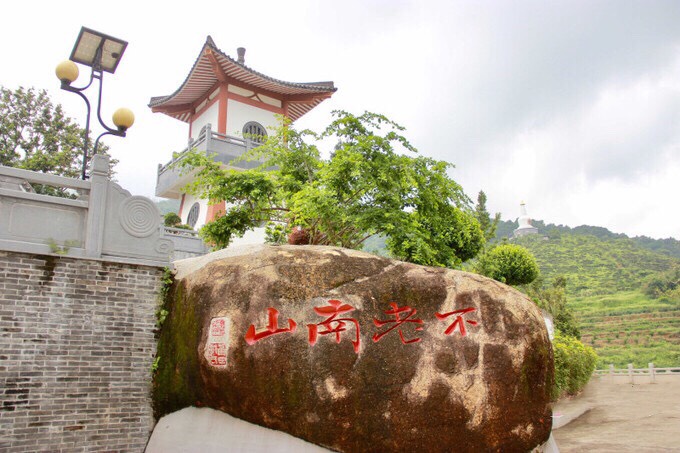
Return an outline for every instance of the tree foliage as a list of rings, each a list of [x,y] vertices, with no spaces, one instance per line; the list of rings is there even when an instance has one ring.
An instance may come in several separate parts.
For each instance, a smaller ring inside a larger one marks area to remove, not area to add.
[[[486,207],[487,197],[483,191],[479,191],[477,199],[477,203],[475,206],[475,217],[479,223],[485,238],[486,242],[489,242],[495,238],[498,225],[500,221],[500,213],[495,213],[493,221]]]
[[[536,260],[529,250],[521,246],[514,244],[504,243],[489,249],[479,256],[475,268],[478,273],[510,285],[529,284],[539,276],[539,268]]]
[[[225,169],[209,157],[195,152],[188,153],[180,162],[181,166],[198,169],[197,176],[187,190],[213,202],[225,201],[230,207],[225,214],[203,228],[200,234],[219,248],[226,247],[232,239],[263,223],[272,222],[285,225],[287,233],[294,227],[303,229],[308,243],[359,249],[369,237],[378,234],[385,236],[389,250],[396,258],[427,265],[454,266],[474,256],[484,244],[483,235],[470,207],[470,201],[460,186],[446,175],[450,164],[421,156],[405,155],[417,151],[401,133],[404,129],[381,114],[367,113],[357,116],[337,110],[330,124],[320,135],[308,130],[298,131],[285,122],[260,147],[248,152],[245,158],[263,163],[256,169],[240,171]],[[322,159],[315,142],[330,138],[337,140],[338,144],[329,159]]]
[[[65,115],[61,106],[53,104],[45,90],[37,91],[33,88],[25,89],[21,87],[13,91],[0,86],[0,165],[15,167],[40,172],[75,178],[79,177],[82,169],[82,152],[84,145],[85,131],[70,118]],[[38,191],[60,195],[52,189],[44,187]],[[98,151],[106,154],[109,148],[101,143]],[[116,161],[111,159],[110,166],[115,165]]]
[[[567,303],[566,286],[566,279],[562,276],[557,276],[550,287],[544,287],[543,279],[540,277],[533,281],[526,289],[529,296],[539,307],[545,310],[552,316],[555,329],[564,335],[570,336],[580,340],[581,334],[578,322],[572,310]]]
[[[181,219],[178,214],[172,212],[168,212],[163,216],[164,222],[164,226],[171,228],[181,229],[186,230],[194,230],[191,226],[181,223]]]

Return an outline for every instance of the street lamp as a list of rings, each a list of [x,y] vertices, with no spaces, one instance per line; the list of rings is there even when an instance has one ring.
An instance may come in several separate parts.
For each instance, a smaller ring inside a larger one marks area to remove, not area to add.
[[[87,108],[86,131],[83,154],[82,179],[87,179],[86,171],[88,158],[90,118],[91,110],[90,102],[83,92],[90,87],[96,78],[99,82],[97,105],[97,117],[100,125],[106,130],[96,138],[92,155],[97,153],[99,141],[104,135],[126,136],[126,131],[134,124],[134,114],[128,108],[121,108],[115,111],[112,118],[115,128],[107,126],[101,118],[101,103],[103,79],[103,72],[114,73],[127,46],[127,42],[87,28],[82,27],[69,59],[57,65],[55,72],[61,83],[61,89],[75,93],[83,99]],[[78,78],[79,72],[76,62],[92,68],[89,83],[83,87],[78,88],[70,85]]]

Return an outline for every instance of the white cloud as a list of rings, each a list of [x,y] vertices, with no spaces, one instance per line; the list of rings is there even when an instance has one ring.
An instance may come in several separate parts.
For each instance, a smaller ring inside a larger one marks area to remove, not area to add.
[[[4,69],[0,84],[12,88],[21,85],[48,89],[54,100],[63,104],[68,113],[82,122],[84,107],[77,97],[59,90],[53,66],[69,54],[81,24],[130,41],[116,75],[105,75],[103,117],[107,118],[120,104],[133,108],[138,119],[126,138],[106,140],[119,163],[118,181],[134,193],[153,195],[156,167],[185,145],[188,129],[185,124],[151,112],[146,105],[150,97],[174,92],[186,76],[208,34],[227,54],[244,45],[247,65],[274,77],[291,81],[334,80],[340,91],[298,122],[301,127],[322,128],[332,109],[381,112],[407,127],[407,136],[426,155],[447,160],[458,166],[452,173],[472,197],[480,188],[488,192],[490,209],[501,211],[506,219],[517,217],[520,201],[526,199],[531,216],[555,223],[601,225],[622,233],[680,237],[680,221],[672,211],[678,191],[674,175],[680,163],[680,1],[510,2],[348,0],[343,2],[290,1],[204,2],[197,6],[178,2],[120,2],[105,14],[93,14],[91,2],[73,0],[66,11],[61,3],[28,1],[5,4],[2,15],[13,18],[0,27],[3,59],[14,64]]]

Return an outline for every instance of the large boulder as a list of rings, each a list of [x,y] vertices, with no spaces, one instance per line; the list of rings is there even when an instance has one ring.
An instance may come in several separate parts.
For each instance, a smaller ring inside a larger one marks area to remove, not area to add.
[[[242,255],[216,254],[181,265],[166,307],[169,313],[162,327],[158,348],[159,364],[154,383],[154,402],[157,417],[188,406],[209,406],[247,421],[276,429],[328,448],[344,452],[431,451],[481,451],[526,452],[548,440],[551,428],[550,390],[553,377],[552,349],[540,310],[519,291],[481,276],[447,269],[418,266],[352,250],[313,246],[264,246],[247,249]]]

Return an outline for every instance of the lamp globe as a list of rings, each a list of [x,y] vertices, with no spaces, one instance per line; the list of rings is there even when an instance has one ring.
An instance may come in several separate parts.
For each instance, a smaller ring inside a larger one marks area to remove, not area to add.
[[[65,60],[58,64],[55,70],[55,74],[62,83],[69,84],[73,82],[78,78],[79,74],[79,70],[77,65],[73,61],[69,60]]]
[[[134,123],[135,119],[133,112],[127,108],[118,108],[114,113],[112,118],[115,125],[120,131],[125,131],[131,127]]]

